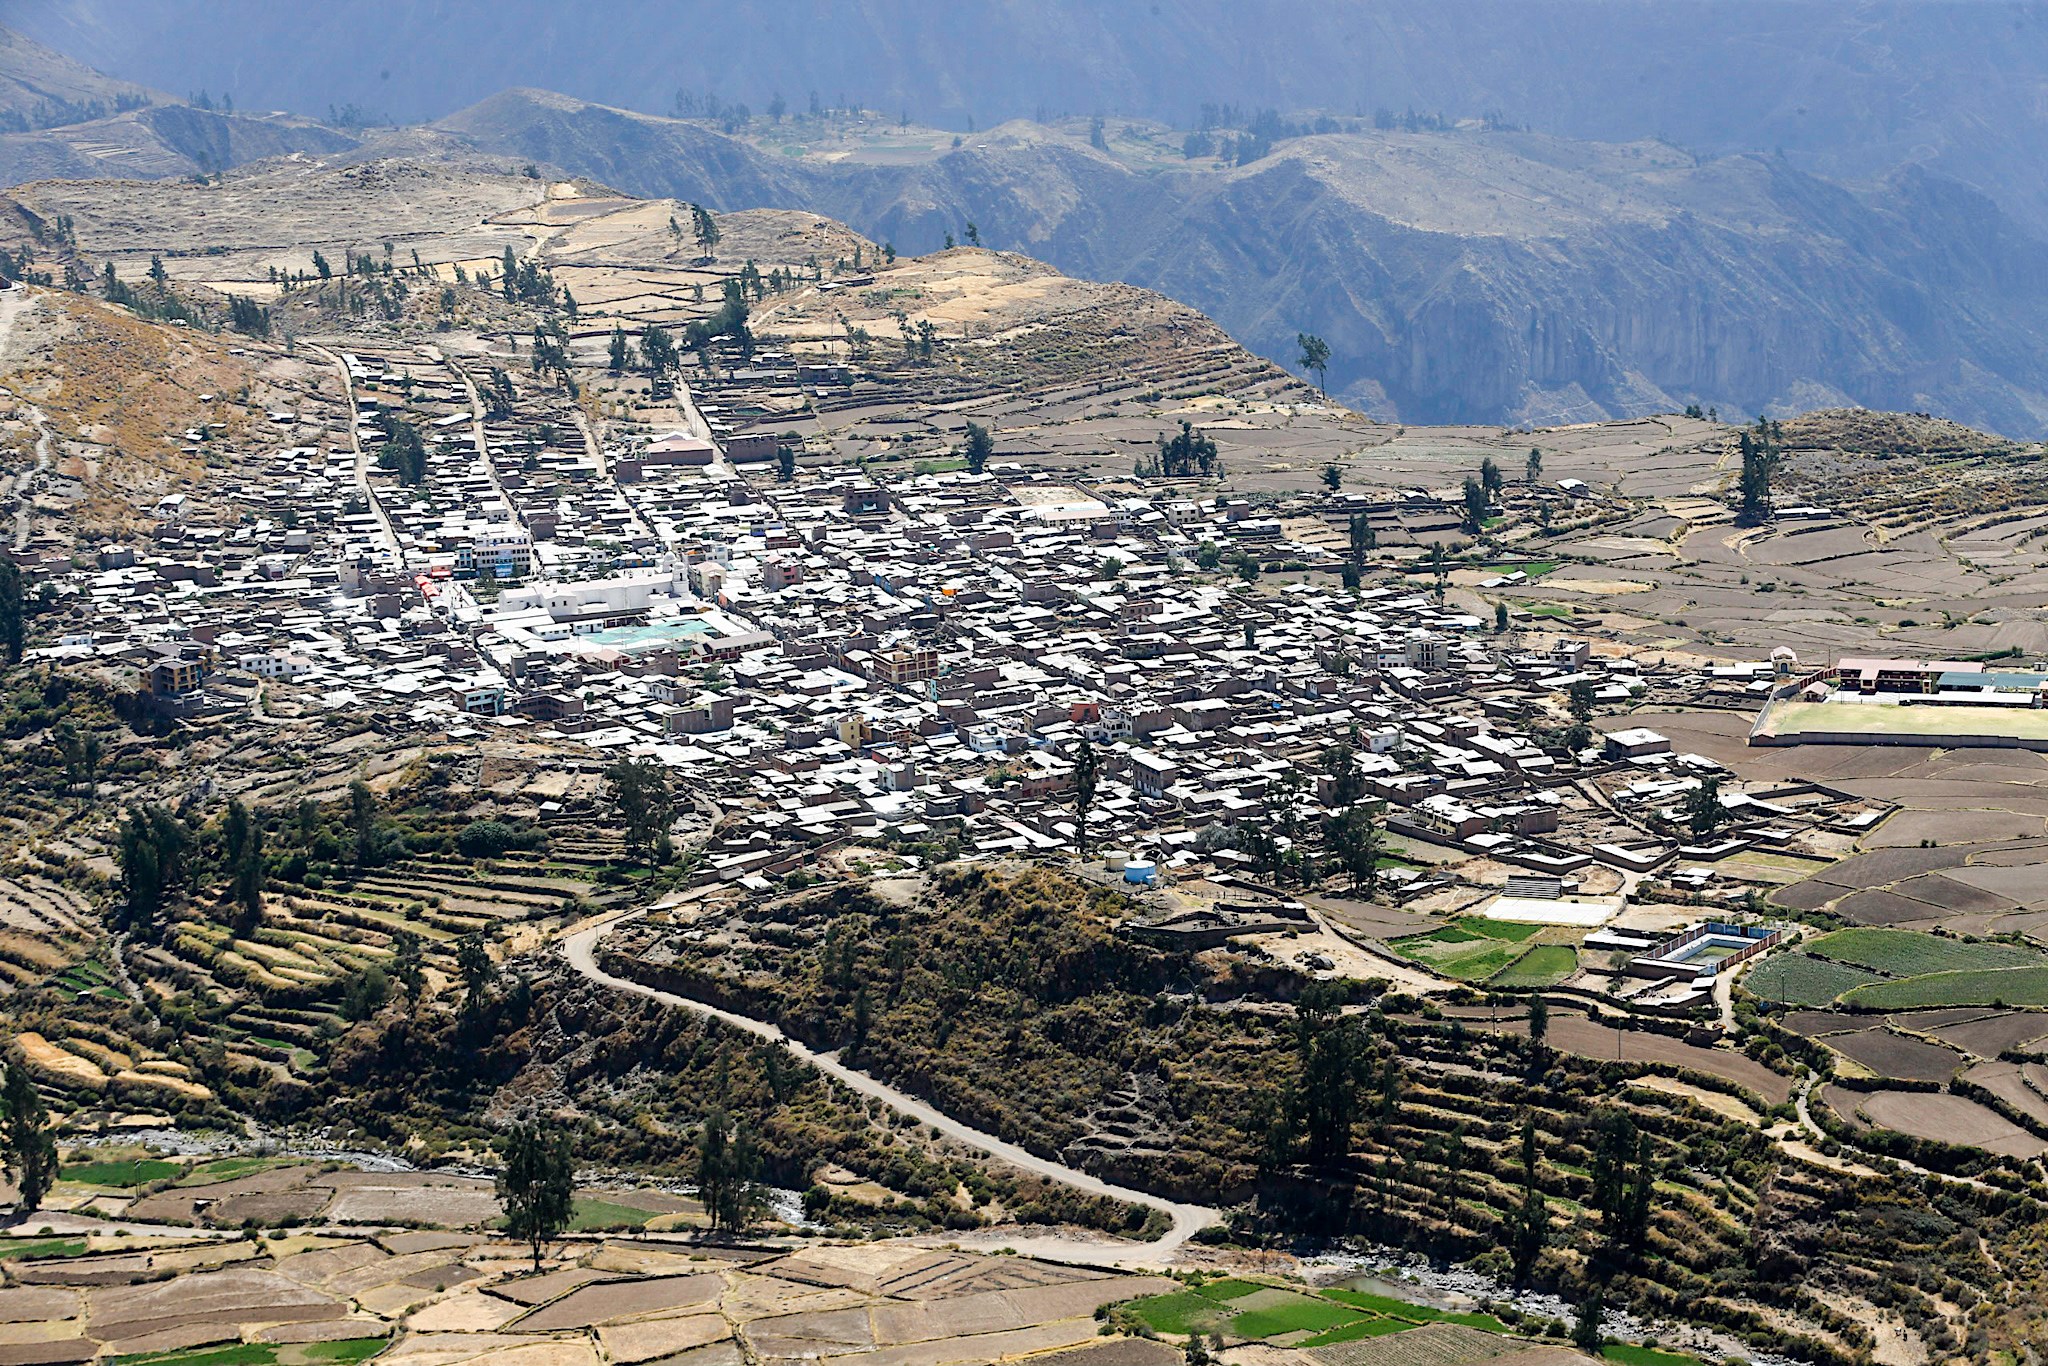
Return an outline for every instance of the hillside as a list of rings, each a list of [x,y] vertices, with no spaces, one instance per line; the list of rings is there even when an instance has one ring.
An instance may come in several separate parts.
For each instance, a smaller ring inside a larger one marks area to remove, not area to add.
[[[0,132],[23,132],[89,120],[163,101],[165,97],[141,86],[109,78],[73,59],[5,27],[0,27]]]
[[[1157,288],[1210,315],[1257,352],[1290,363],[1296,331],[1316,331],[1332,344],[1331,391],[1380,417],[1415,422],[1559,423],[1674,410],[1692,402],[1738,414],[1846,405],[1930,411],[2022,437],[2048,431],[2048,375],[2040,320],[2048,287],[2037,243],[1989,202],[1954,181],[1912,169],[1873,187],[1826,182],[1775,158],[1732,157],[1702,162],[1661,143],[1584,144],[1534,134],[1358,132],[1290,140],[1245,167],[1225,167],[1213,158],[1162,167],[1147,160],[1143,139],[1091,148],[1083,132],[1012,123],[951,145],[873,129],[862,147],[791,156],[725,136],[701,123],[658,118],[535,92],[510,91],[436,125],[483,150],[546,161],[637,193],[705,202],[723,209],[802,205],[907,251],[928,251],[972,221],[986,243],[1043,257],[1069,273]]]

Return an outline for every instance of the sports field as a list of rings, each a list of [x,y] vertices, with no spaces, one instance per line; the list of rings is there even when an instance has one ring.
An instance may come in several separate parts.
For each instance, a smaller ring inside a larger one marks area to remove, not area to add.
[[[1830,702],[1781,702],[1774,707],[1760,734],[1785,739],[1806,735],[1926,736],[1941,739],[1975,736],[1998,737],[2048,744],[2048,709],[1971,706],[1941,706]]]

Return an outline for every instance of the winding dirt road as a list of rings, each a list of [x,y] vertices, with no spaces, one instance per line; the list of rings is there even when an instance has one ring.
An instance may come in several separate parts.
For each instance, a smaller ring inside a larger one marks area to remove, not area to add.
[[[596,947],[601,937],[629,915],[574,930],[560,942],[569,965],[591,982],[616,990],[646,997],[711,1018],[788,1050],[801,1060],[860,1095],[874,1098],[958,1141],[1030,1173],[1063,1183],[1083,1193],[1142,1204],[1165,1211],[1173,1221],[1167,1234],[1152,1243],[1135,1243],[1105,1238],[1042,1237],[1004,1238],[1004,1244],[1042,1256],[1136,1267],[1159,1267],[1170,1263],[1180,1248],[1200,1229],[1220,1221],[1220,1212],[1212,1208],[1168,1202],[1152,1195],[1108,1183],[1088,1173],[1048,1159],[943,1114],[926,1103],[840,1061],[836,1054],[818,1052],[785,1034],[776,1026],[609,974],[596,962]]]

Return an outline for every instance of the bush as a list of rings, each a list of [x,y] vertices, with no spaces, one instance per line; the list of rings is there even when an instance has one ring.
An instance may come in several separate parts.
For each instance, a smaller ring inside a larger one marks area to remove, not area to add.
[[[515,850],[530,850],[539,846],[543,839],[539,830],[492,819],[479,819],[462,828],[456,839],[456,846],[460,853],[473,860],[496,858]]]

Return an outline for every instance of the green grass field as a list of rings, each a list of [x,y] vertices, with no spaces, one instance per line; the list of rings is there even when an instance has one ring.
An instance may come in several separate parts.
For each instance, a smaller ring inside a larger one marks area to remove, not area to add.
[[[1922,974],[2019,967],[2048,963],[2048,957],[2035,950],[2003,943],[1965,942],[1916,931],[1875,928],[1851,928],[1824,935],[1807,949],[1816,956],[1865,968],[1894,977],[1910,977]]]
[[[1464,981],[1479,981],[1491,978],[1519,956],[1515,946],[1501,941],[1474,937],[1461,942],[1448,943],[1425,936],[1419,939],[1404,940],[1398,946],[1401,952],[1425,964],[1445,976]]]
[[[1691,1356],[1630,1344],[1614,1344],[1606,1347],[1602,1354],[1605,1359],[1617,1363],[1621,1366],[1700,1366],[1699,1359]]]
[[[60,1172],[60,1179],[108,1187],[125,1188],[176,1177],[185,1169],[178,1164],[154,1159],[131,1159],[123,1161],[95,1162],[63,1165]]]
[[[1543,932],[1547,927],[1540,924],[1490,920],[1489,918],[1466,916],[1454,922],[1455,928],[1470,935],[1508,942],[1524,942]]]
[[[1539,945],[1532,948],[1493,977],[1491,983],[1503,987],[1528,989],[1554,986],[1572,974],[1578,967],[1576,950],[1566,945]]]
[[[1896,1009],[1943,1006],[2048,1006],[2048,964],[2016,968],[1932,973],[1893,981],[1879,982],[1854,988],[1842,996],[1843,1003],[1870,1009]]]
[[[337,1363],[341,1366],[351,1366],[376,1355],[389,1345],[388,1338],[362,1338],[304,1344],[298,1352],[307,1362]]]
[[[643,1227],[651,1217],[649,1211],[589,1197],[576,1197],[569,1229],[576,1232],[586,1232]]]
[[[31,1260],[82,1255],[88,1248],[83,1238],[0,1241],[0,1260]]]
[[[2048,738],[2048,710],[1977,706],[1901,706],[1881,704],[1829,702],[1780,702],[1773,708],[1765,729],[1772,736],[1790,736],[1803,733],[1875,734],[1940,737],[1983,735],[2039,740]]]
[[[278,1347],[266,1344],[237,1343],[225,1346],[159,1353],[121,1356],[112,1359],[117,1366],[270,1366],[278,1361]]]
[[[1830,1004],[1845,991],[1884,980],[1863,968],[1800,954],[1781,953],[1769,957],[1748,971],[1741,979],[1743,985],[1761,1000],[1803,1007],[1821,1007]]]
[[[1230,1322],[1231,1331],[1245,1337],[1268,1338],[1294,1332],[1325,1332],[1359,1320],[1362,1316],[1358,1310],[1342,1304],[1304,1295],[1289,1303],[1249,1311],[1236,1315]]]
[[[294,1159],[251,1157],[231,1157],[213,1160],[187,1168],[178,1181],[179,1185],[203,1184],[232,1179],[275,1167],[294,1164]]]
[[[1156,1332],[1183,1335],[1220,1330],[1231,1316],[1222,1304],[1195,1291],[1183,1291],[1139,1300],[1130,1305],[1130,1312]]]
[[[1332,1345],[1343,1342],[1388,1335],[1409,1330],[1417,1325],[1389,1318],[1361,1318],[1300,1342],[1298,1346],[1303,1348]]]
[[[286,1345],[241,1343],[157,1353],[121,1356],[108,1359],[116,1366],[353,1366],[381,1353],[389,1344],[389,1338],[375,1337]]]
[[[1496,1333],[1508,1333],[1507,1326],[1490,1315],[1447,1311],[1369,1293],[1340,1289],[1331,1289],[1320,1292],[1327,1298],[1386,1317],[1403,1320],[1411,1324],[1434,1322],[1448,1322]]]

